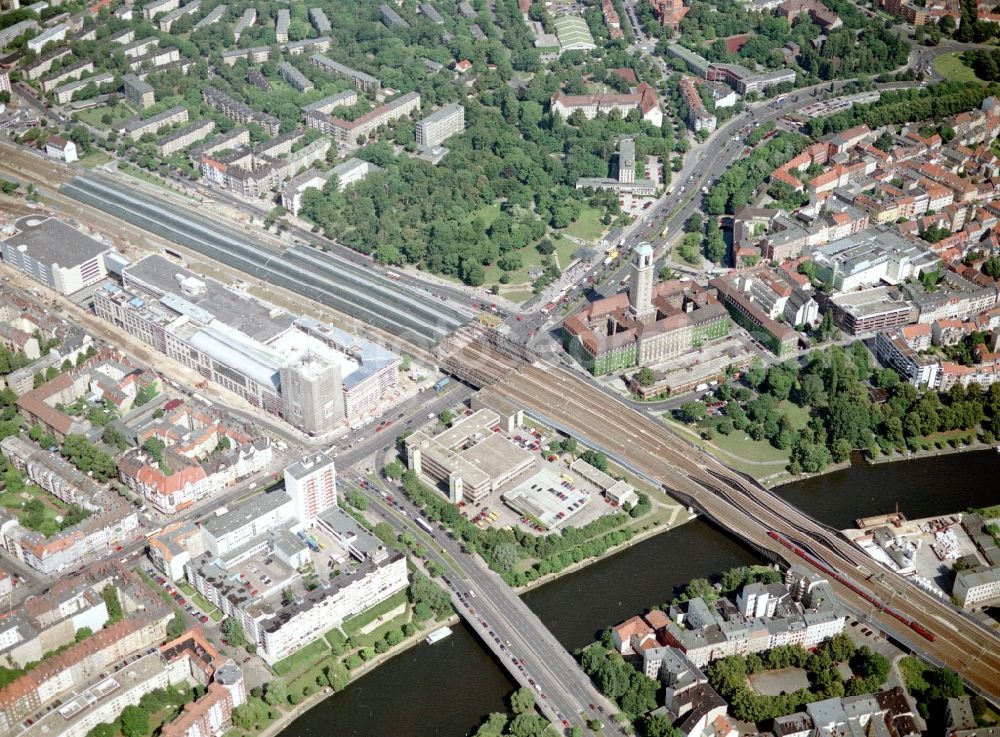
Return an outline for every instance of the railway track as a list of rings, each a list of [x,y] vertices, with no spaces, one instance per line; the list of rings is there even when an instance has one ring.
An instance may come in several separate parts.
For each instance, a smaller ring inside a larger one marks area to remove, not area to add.
[[[995,635],[963,613],[879,565],[829,527],[822,525],[775,495],[676,436],[653,419],[618,402],[578,378],[558,368],[501,355],[472,340],[455,352],[449,364],[466,367],[466,374],[477,376],[476,385],[488,386],[521,407],[551,419],[663,485],[667,491],[679,492],[690,498],[711,517],[757,547],[789,559],[789,550],[768,534],[774,532],[789,539],[802,541],[849,581],[849,585],[834,583],[838,594],[864,612],[872,604],[850,586],[869,592],[874,599],[889,603],[928,632],[941,631],[943,622],[947,623],[948,637],[920,643],[920,648],[932,658],[958,671],[986,696],[1000,697],[1000,642]],[[901,623],[873,611],[872,615],[888,631],[899,633]]]

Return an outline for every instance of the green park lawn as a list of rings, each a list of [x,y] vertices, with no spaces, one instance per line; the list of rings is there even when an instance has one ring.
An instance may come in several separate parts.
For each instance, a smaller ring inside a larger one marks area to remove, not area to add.
[[[66,514],[69,510],[68,506],[55,497],[33,484],[26,484],[22,490],[17,492],[6,490],[0,493],[0,507],[7,509],[17,515],[21,524],[30,529],[40,532],[46,536],[51,536],[60,530],[60,524],[55,517]],[[43,513],[36,519],[30,519],[28,514],[23,510],[23,505],[32,500],[41,501]]]
[[[273,670],[279,675],[283,676],[300,670],[315,663],[329,652],[329,648],[325,639],[320,638],[287,657],[275,663]]]
[[[342,629],[348,636],[352,636],[373,621],[407,602],[407,594],[405,590],[398,593],[378,604],[343,622]]]
[[[81,111],[75,114],[78,119],[92,126],[101,130],[107,130],[112,126],[132,116],[132,111],[125,105],[120,104],[113,107],[101,106]],[[103,122],[102,119],[105,113],[110,113],[112,120],[110,125]]]
[[[602,209],[593,207],[584,207],[581,211],[579,218],[562,231],[564,234],[592,242],[597,241],[605,232],[608,228],[600,222],[604,214]]]
[[[93,169],[103,165],[112,160],[109,154],[99,150],[95,150],[80,159],[78,163],[85,168]]]
[[[960,54],[956,53],[942,54],[934,59],[933,63],[934,71],[949,80],[963,82],[982,82],[971,68],[967,66],[962,62]]]

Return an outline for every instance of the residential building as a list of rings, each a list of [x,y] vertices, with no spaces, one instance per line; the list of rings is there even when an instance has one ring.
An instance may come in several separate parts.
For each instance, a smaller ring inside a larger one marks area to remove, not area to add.
[[[243,32],[255,24],[257,17],[257,10],[252,7],[245,9],[239,20],[237,21],[232,30],[235,42],[239,42],[240,37]]]
[[[84,60],[62,67],[56,72],[45,77],[40,80],[40,86],[43,92],[51,92],[62,83],[68,80],[78,80],[86,73],[92,73],[94,69],[93,61]]]
[[[439,25],[444,23],[444,19],[436,9],[429,3],[422,3],[419,7],[420,13],[431,22]]]
[[[25,472],[30,480],[66,503],[75,504],[90,513],[85,519],[50,536],[23,528],[14,517],[0,513],[0,545],[11,555],[44,574],[50,574],[80,566],[86,556],[107,552],[107,548],[129,543],[140,535],[136,509],[115,493],[101,487],[60,457],[27,442],[15,435],[0,442],[0,449],[16,468]]]
[[[38,22],[34,19],[25,19],[0,30],[0,49],[5,49],[16,39],[21,36],[30,31],[36,31],[40,28]]]
[[[74,142],[65,139],[60,136],[54,135],[49,137],[46,141],[45,149],[46,155],[68,163],[72,163],[78,160],[77,150]]]
[[[134,74],[128,74],[123,77],[123,88],[126,99],[131,103],[143,110],[155,104],[155,93],[152,86],[141,80]]]
[[[681,92],[687,111],[687,120],[692,129],[698,132],[703,130],[710,134],[716,129],[717,121],[716,116],[708,111],[701,97],[696,80],[692,77],[683,77],[679,83]]]
[[[940,262],[939,257],[927,248],[908,240],[895,231],[882,228],[874,228],[849,237],[840,239],[818,249],[813,257],[817,278],[836,291],[850,292],[860,288],[872,286],[882,281],[891,284],[898,284],[937,267]]]
[[[190,0],[190,2],[171,11],[163,16],[157,21],[159,30],[165,33],[169,33],[174,23],[181,18],[199,11],[201,7],[201,0]]]
[[[202,91],[204,101],[210,106],[241,125],[246,125],[252,123],[259,125],[269,135],[273,136],[277,135],[280,127],[280,120],[268,114],[254,110],[244,103],[235,99],[211,86],[206,86]]]
[[[62,295],[70,295],[105,278],[107,274],[104,256],[112,250],[109,246],[54,218],[41,219],[32,216],[19,219],[14,224],[16,233],[1,242],[3,260],[12,267],[31,277]]]
[[[161,13],[168,13],[178,8],[180,4],[180,0],[152,0],[152,2],[146,4],[143,8],[143,18],[146,20],[152,20]]]
[[[233,66],[239,60],[244,59],[251,63],[259,64],[270,59],[271,46],[262,46],[245,49],[238,49],[222,52],[220,55],[222,62],[228,66]]]
[[[351,68],[330,59],[322,54],[317,53],[310,56],[310,63],[328,74],[347,78],[360,90],[371,93],[377,93],[381,86],[379,82],[375,77]]]
[[[937,387],[940,381],[941,361],[931,356],[922,355],[908,343],[903,332],[910,326],[900,327],[897,332],[880,332],[876,334],[875,354],[879,362],[896,370],[904,380],[915,386]]]
[[[292,499],[297,519],[306,524],[312,524],[320,513],[337,505],[336,480],[335,464],[332,458],[323,452],[319,452],[299,460],[284,470],[285,491]]]
[[[161,113],[146,119],[137,119],[129,121],[118,126],[118,130],[133,141],[137,141],[147,133],[156,133],[160,130],[178,123],[187,123],[189,119],[187,107],[175,106]]]
[[[352,146],[364,141],[378,129],[390,122],[420,110],[420,95],[414,91],[400,96],[388,103],[372,110],[352,121],[329,115],[312,115],[307,117],[306,124],[311,127],[316,128],[333,137],[339,144]]]
[[[301,93],[306,93],[311,91],[315,88],[312,83],[305,75],[289,62],[281,62],[279,65],[279,74],[293,87]]]
[[[312,52],[324,52],[329,50],[331,43],[331,38],[325,35],[315,38],[304,39],[286,44],[283,49],[286,54],[294,56]]]
[[[352,184],[364,180],[369,174],[382,170],[378,166],[357,158],[351,158],[342,162],[326,172],[321,172],[316,169],[311,169],[292,179],[286,184],[282,191],[282,205],[294,215],[298,215],[302,204],[302,197],[307,190],[312,188],[321,189],[331,177],[336,176],[338,184],[338,190],[343,191]]]
[[[159,156],[166,157],[178,151],[182,150],[207,137],[215,128],[215,123],[210,119],[201,119],[174,131],[158,140],[155,144]]]
[[[443,107],[417,123],[415,129],[416,145],[424,149],[434,149],[438,147],[448,138],[465,130],[464,107],[456,103],[452,103]]]
[[[401,17],[390,5],[382,3],[379,7],[381,18],[384,24],[389,28],[397,27],[404,29],[410,28],[410,24]]]
[[[332,27],[325,13],[321,7],[311,8],[308,12],[308,16],[317,33],[321,36],[331,33]]]
[[[148,554],[155,567],[173,581],[183,580],[185,576],[185,565],[193,558],[200,556],[205,550],[201,528],[190,522],[169,524],[160,532],[149,537]]]
[[[229,5],[221,4],[215,7],[194,25],[194,30],[197,31],[209,26],[221,20],[228,10]]]
[[[109,73],[100,73],[86,78],[66,83],[59,86],[53,90],[53,94],[58,104],[62,105],[71,101],[76,93],[92,84],[98,87],[112,82],[115,78],[113,74]],[[0,74],[0,92],[3,88],[2,74]]]
[[[277,10],[275,29],[275,39],[278,44],[283,44],[288,42],[288,31],[290,23],[290,9],[282,8]]]
[[[127,426],[123,421],[116,421],[115,425],[135,447],[127,451],[119,460],[119,473],[122,480],[131,490],[144,498],[151,507],[164,514],[175,514],[249,476],[267,470],[272,462],[272,447],[269,439],[260,435],[251,425],[237,421],[215,408],[206,409],[196,402],[173,399],[158,408],[163,414],[158,418],[152,414],[133,419]],[[165,445],[156,458],[144,446],[153,437]]]
[[[41,52],[46,44],[64,40],[69,30],[68,23],[59,23],[46,29],[33,38],[28,40],[26,44],[27,48],[36,54]]]

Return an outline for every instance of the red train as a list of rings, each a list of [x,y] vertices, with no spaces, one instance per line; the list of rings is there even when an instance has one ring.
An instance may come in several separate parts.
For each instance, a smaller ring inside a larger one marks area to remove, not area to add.
[[[815,556],[804,550],[782,535],[774,531],[769,531],[768,535],[814,566],[822,571],[838,582],[847,587],[882,611],[892,616],[929,641],[934,641],[936,638],[934,634],[909,617],[887,605],[883,600],[857,585]]]

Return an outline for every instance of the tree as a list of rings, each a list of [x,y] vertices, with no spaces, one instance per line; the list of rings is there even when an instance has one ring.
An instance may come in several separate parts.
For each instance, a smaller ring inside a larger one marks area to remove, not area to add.
[[[595,468],[601,471],[606,471],[608,466],[607,458],[602,452],[591,450],[586,450],[581,456],[582,459]]]
[[[636,379],[641,386],[651,386],[655,380],[655,375],[653,371],[647,367],[641,367],[636,375]]]
[[[284,679],[279,677],[273,677],[266,685],[264,695],[264,700],[268,705],[275,706],[285,703],[288,697],[287,685]]]
[[[502,713],[495,712],[488,715],[485,722],[479,728],[475,733],[475,737],[503,737],[504,731],[508,722],[508,717]]]
[[[169,641],[175,639],[181,636],[187,629],[184,619],[178,613],[167,623],[166,635]]]
[[[500,573],[505,573],[510,570],[516,565],[518,558],[517,548],[512,543],[502,542],[495,546],[491,553],[491,567]]]
[[[248,643],[240,621],[233,618],[227,618],[223,623],[221,627],[223,633],[224,641],[228,644],[235,647],[245,647]]]
[[[439,413],[438,418],[439,422],[445,425],[450,425],[454,421],[455,417],[454,413],[447,409],[446,409]]]
[[[681,733],[673,725],[670,719],[661,713],[647,717],[644,721],[643,732],[647,737],[679,737]]]
[[[143,708],[139,706],[130,705],[125,707],[120,717],[122,733],[126,737],[146,737],[150,734],[149,719],[148,712]]]
[[[534,694],[530,688],[525,687],[521,687],[511,695],[511,710],[516,715],[529,713],[535,708],[535,699]]]
[[[704,421],[707,417],[707,410],[704,404],[698,401],[690,401],[681,405],[678,411],[678,418],[682,421],[689,424]]]

